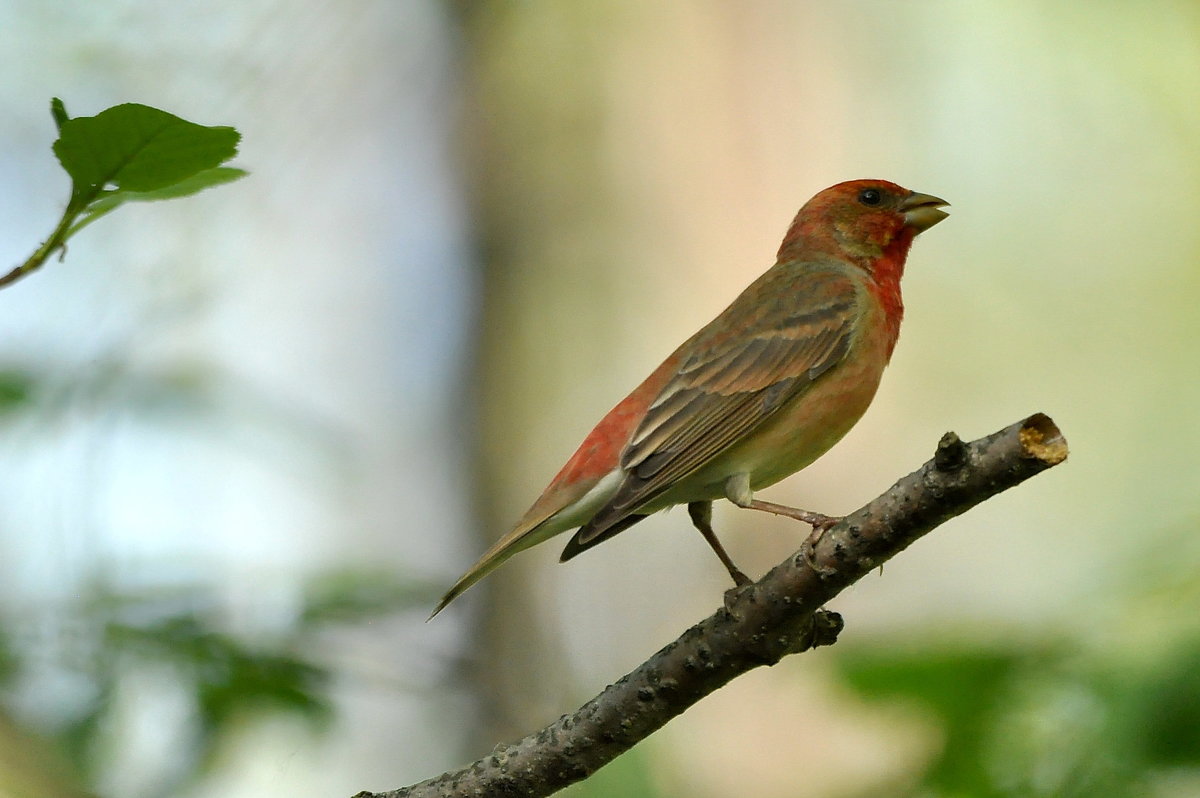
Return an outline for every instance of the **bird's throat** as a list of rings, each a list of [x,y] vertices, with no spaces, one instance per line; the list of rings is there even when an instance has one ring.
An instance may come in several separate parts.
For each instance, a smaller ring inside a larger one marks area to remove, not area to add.
[[[903,275],[907,255],[912,243],[913,235],[907,230],[889,243],[878,258],[874,260],[869,271],[872,277],[869,287],[884,314],[887,335],[889,359],[898,338],[899,330],[904,310],[900,283]]]

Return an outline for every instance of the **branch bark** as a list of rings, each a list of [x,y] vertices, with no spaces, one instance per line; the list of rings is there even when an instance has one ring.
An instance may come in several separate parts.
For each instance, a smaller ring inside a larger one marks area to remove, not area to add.
[[[590,775],[711,692],[757,666],[775,664],[786,655],[833,643],[842,627],[841,617],[819,608],[850,585],[950,518],[1066,459],[1069,447],[1051,418],[1039,413],[979,440],[965,444],[952,431],[943,436],[931,460],[826,532],[816,545],[811,566],[801,551],[778,565],[756,583],[726,594],[726,606],[693,627],[575,712],[514,743],[498,745],[492,753],[466,767],[411,786],[381,793],[361,792],[354,798],[455,798],[459,796],[545,796]]]

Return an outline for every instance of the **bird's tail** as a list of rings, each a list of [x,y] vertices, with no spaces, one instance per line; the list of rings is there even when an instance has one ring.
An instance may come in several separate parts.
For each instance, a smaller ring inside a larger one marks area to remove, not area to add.
[[[518,526],[496,542],[455,583],[439,602],[427,620],[431,620],[452,601],[515,554],[541,542],[558,533],[564,531],[565,527],[554,524],[554,518],[548,518],[532,526]]]

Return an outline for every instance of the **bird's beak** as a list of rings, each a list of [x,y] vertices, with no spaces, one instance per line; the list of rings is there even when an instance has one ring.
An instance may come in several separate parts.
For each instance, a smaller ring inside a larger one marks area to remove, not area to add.
[[[906,226],[913,228],[919,233],[933,226],[947,217],[948,213],[940,208],[949,205],[946,201],[931,195],[912,192],[901,203],[899,207],[904,214]]]

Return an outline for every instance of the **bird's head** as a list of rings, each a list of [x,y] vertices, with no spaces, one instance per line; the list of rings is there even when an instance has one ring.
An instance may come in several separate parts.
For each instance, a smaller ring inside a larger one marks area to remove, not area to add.
[[[874,261],[882,257],[904,257],[915,236],[949,216],[942,208],[947,202],[931,195],[914,192],[888,181],[865,179],[840,183],[818,193],[800,209],[780,249],[780,260],[829,254],[860,260]]]

